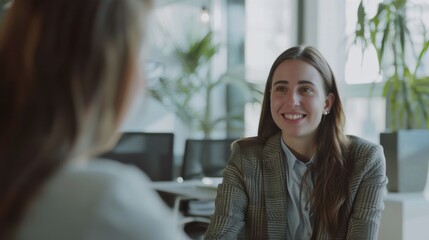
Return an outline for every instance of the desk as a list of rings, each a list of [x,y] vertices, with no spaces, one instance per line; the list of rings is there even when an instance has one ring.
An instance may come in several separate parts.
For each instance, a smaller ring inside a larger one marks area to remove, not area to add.
[[[217,186],[222,182],[222,178],[206,178],[201,179],[191,180],[187,180],[182,182],[174,181],[168,181],[152,182],[151,186],[154,190],[171,194],[175,195],[175,199],[173,209],[174,216],[177,222],[179,222],[179,228],[183,227],[184,224],[188,222],[202,222],[209,223],[209,216],[213,213],[210,213],[204,216],[200,217],[195,216],[182,218],[180,211],[180,203],[183,201],[195,200],[214,201],[216,197],[217,191]]]
[[[216,197],[216,192],[218,184],[221,182],[221,178],[202,178],[204,179],[188,180],[182,182],[172,181],[166,181],[152,182],[151,186],[154,190],[168,193],[173,194],[180,197],[189,199],[208,200],[214,200]]]

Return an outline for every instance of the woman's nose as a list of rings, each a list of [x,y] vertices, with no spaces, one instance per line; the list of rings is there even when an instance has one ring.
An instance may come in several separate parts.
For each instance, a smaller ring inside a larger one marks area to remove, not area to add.
[[[296,106],[300,105],[299,104],[299,96],[296,92],[292,91],[288,91],[285,97],[286,98],[285,100],[287,105],[291,107]]]

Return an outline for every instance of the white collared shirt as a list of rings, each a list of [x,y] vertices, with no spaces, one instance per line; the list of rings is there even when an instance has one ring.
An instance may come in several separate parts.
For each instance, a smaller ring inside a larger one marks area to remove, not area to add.
[[[306,175],[306,184],[303,185],[302,193],[300,197],[300,186],[305,172],[310,165],[314,163],[315,159],[315,154],[309,162],[305,163],[297,159],[281,139],[281,145],[287,161],[287,181],[288,199],[287,210],[288,239],[310,239],[311,237],[313,228],[311,218],[312,214],[309,201],[310,192],[313,190],[313,183],[311,179],[311,174]]]

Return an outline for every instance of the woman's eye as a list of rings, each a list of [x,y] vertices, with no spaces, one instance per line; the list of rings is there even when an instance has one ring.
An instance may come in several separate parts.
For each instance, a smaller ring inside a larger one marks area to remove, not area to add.
[[[287,90],[288,89],[284,86],[276,86],[275,88],[275,92],[280,93],[285,93]]]
[[[314,90],[310,87],[302,87],[300,90],[301,92],[306,94],[310,94],[314,93]]]

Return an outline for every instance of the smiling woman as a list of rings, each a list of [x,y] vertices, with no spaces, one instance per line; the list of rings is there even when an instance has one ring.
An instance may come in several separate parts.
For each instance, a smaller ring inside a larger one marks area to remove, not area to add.
[[[386,189],[385,160],[382,147],[355,136],[346,136],[343,131],[345,121],[341,101],[333,74],[326,60],[314,47],[298,47],[289,48],[276,59],[270,71],[266,85],[257,137],[240,139],[233,144],[231,156],[225,169],[223,181],[218,190],[215,212],[206,234],[206,239],[235,239],[241,237],[248,239],[371,239],[377,238]]]

